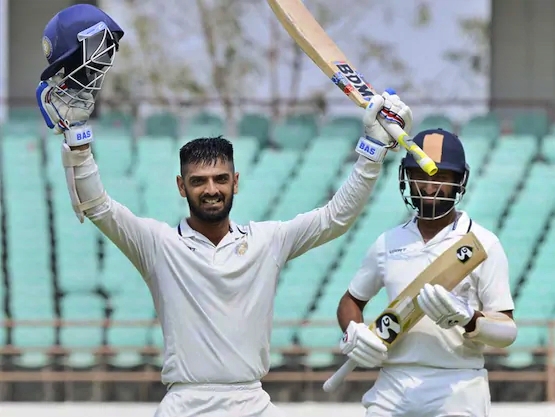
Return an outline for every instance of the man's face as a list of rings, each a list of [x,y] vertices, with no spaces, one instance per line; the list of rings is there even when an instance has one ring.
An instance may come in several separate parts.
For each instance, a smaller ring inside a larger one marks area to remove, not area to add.
[[[225,162],[218,159],[215,163],[207,164],[190,164],[182,168],[182,176],[177,176],[177,183],[181,196],[187,199],[191,215],[205,222],[214,223],[221,221],[227,218],[232,207],[233,197],[237,192],[239,174],[233,172],[233,166],[231,162]]]
[[[410,180],[410,186],[413,203],[424,217],[431,218],[445,213],[453,206],[455,195],[454,189],[456,178],[455,172],[445,170],[439,170],[433,177],[428,175],[420,169],[407,169],[407,173]]]

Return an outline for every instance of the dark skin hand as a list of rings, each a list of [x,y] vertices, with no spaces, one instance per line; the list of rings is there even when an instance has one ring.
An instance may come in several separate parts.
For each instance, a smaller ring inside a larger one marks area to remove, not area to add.
[[[347,290],[340,300],[337,312],[337,318],[342,331],[346,330],[351,320],[359,323],[363,322],[363,311],[368,301],[357,300]],[[474,331],[476,327],[476,321],[479,317],[483,317],[483,313],[479,311],[475,311],[473,318],[471,320],[464,328],[467,333]],[[500,311],[513,320],[513,310]]]

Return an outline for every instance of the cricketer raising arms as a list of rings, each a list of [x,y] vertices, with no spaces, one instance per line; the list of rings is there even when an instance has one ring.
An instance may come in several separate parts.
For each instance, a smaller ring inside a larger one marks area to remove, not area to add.
[[[463,198],[469,175],[469,171],[462,142],[452,133],[439,129],[419,132],[413,139],[436,163],[438,170],[433,179],[419,169],[412,156],[408,154],[402,159],[399,171],[400,190],[403,200],[415,213],[412,219],[380,235],[370,247],[364,260],[340,301],[337,313],[339,323],[346,335],[340,343],[341,350],[363,367],[380,367],[379,376],[373,387],[361,398],[368,417],[485,417],[489,415],[490,399],[487,371],[484,367],[483,348],[487,346],[502,348],[513,344],[517,334],[517,328],[512,318],[514,306],[509,286],[508,262],[503,248],[496,235],[472,220],[466,212],[456,210],[455,206]],[[416,298],[425,316],[389,350],[363,323],[363,308],[384,287],[390,302],[434,260],[465,234],[472,231],[486,249],[487,258],[450,292],[439,285],[425,284]]]
[[[352,225],[368,200],[380,172],[382,162],[389,149],[399,149],[381,124],[396,123],[409,132],[412,122],[412,112],[393,91],[374,96],[363,116],[365,135],[356,147],[358,158],[349,177],[325,206],[299,215],[288,221],[251,222],[245,225],[235,224],[229,217],[234,195],[239,191],[239,173],[234,170],[232,144],[224,138],[199,138],[184,145],[180,152],[180,174],[176,177],[177,191],[187,200],[191,214],[177,225],[169,225],[153,219],[139,217],[109,196],[104,188],[90,146],[95,139],[88,121],[106,73],[112,67],[123,31],[110,17],[96,7],[80,4],[61,10],[45,27],[43,44],[48,65],[37,88],[37,103],[48,127],[64,137],[61,150],[67,185],[73,209],[81,222],[88,218],[126,255],[140,273],[151,293],[164,336],[164,360],[161,379],[169,390],[156,411],[156,417],[271,417],[281,415],[261,386],[260,380],[269,371],[269,348],[276,283],[281,269],[290,260],[345,233]],[[377,120],[378,113],[384,109],[392,116],[390,120]]]

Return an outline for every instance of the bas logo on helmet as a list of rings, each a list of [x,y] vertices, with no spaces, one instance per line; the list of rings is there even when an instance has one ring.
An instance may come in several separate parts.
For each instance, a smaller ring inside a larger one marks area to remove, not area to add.
[[[469,246],[463,246],[459,248],[458,248],[456,252],[456,255],[460,262],[464,263],[468,261],[472,256],[473,255],[472,248]]]
[[[43,36],[42,41],[42,46],[43,52],[46,58],[48,59],[51,57],[52,51],[52,46],[51,42],[49,38],[45,36]]]
[[[401,331],[401,327],[399,323],[399,318],[395,314],[391,313],[384,313],[376,319],[375,323],[376,327],[376,334],[384,341],[390,345],[398,336]]]

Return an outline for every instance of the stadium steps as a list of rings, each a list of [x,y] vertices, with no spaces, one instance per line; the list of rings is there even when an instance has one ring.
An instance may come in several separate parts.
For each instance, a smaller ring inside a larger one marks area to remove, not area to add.
[[[530,267],[530,261],[535,256],[534,252],[538,241],[544,232],[546,223],[550,220],[550,213],[555,207],[555,196],[551,193],[541,193],[537,191],[542,188],[546,178],[551,178],[555,172],[555,167],[536,162],[529,169],[521,189],[516,195],[501,229],[497,234],[504,247],[508,257],[511,282],[511,286],[515,291],[522,284]]]
[[[501,215],[513,192],[526,174],[530,162],[535,156],[534,138],[530,136],[505,136],[500,138],[497,147],[492,153],[491,158],[483,172],[480,180],[469,186],[470,198],[461,201],[460,207],[469,212],[474,219],[488,229],[494,230]],[[519,155],[519,163],[515,164],[515,155]]]
[[[232,218],[239,224],[248,224],[249,221],[259,221],[265,219],[265,215],[275,203],[275,199],[293,177],[294,173],[298,166],[302,157],[300,152],[295,149],[277,149],[265,148],[261,153],[257,163],[254,165],[249,174],[240,177],[239,184],[239,192],[234,198],[234,206],[232,214]]]
[[[552,272],[555,267],[555,259],[553,255],[553,247],[555,247],[555,224],[552,219],[555,214],[555,205],[553,205],[544,225],[544,231],[536,243],[533,250],[533,260],[529,261],[528,266],[529,270],[519,283],[516,292],[513,296],[515,301],[515,308],[514,317],[517,323],[521,320],[552,320],[555,315],[555,290],[552,284]],[[509,355],[503,361],[505,365],[515,368],[529,366],[535,362],[531,349],[540,346],[546,347],[549,342],[548,333],[543,325],[537,326],[520,326],[517,338],[512,346],[508,347]]]
[[[265,217],[269,220],[276,220],[285,221],[294,218],[297,214],[313,210],[321,203],[325,204],[327,199],[327,190],[341,168],[343,161],[351,154],[352,146],[349,142],[343,141],[336,137],[319,137],[312,140],[300,160],[298,169],[293,174],[291,181],[287,182],[283,190],[277,197],[275,204],[271,205]]]

